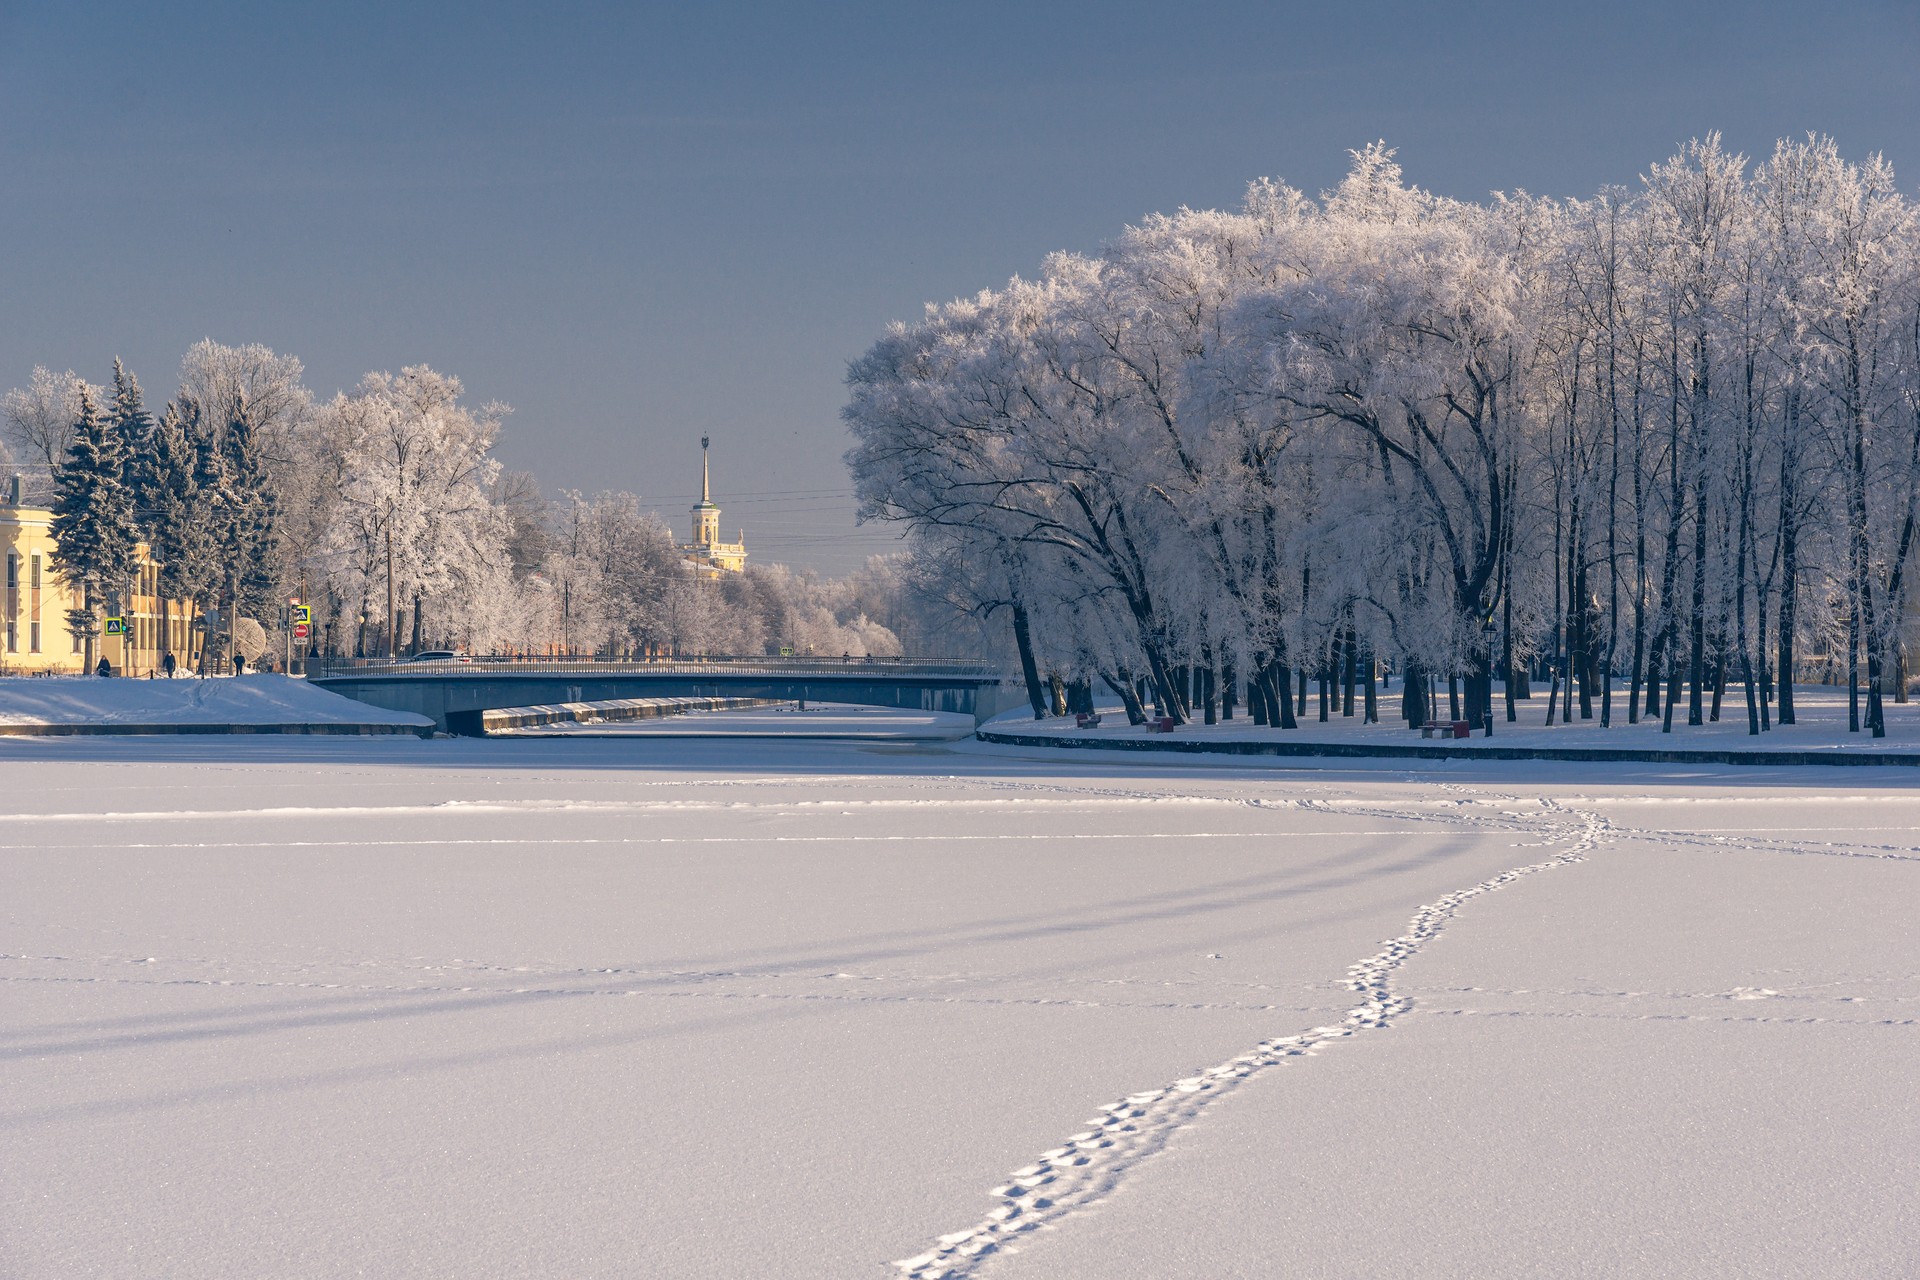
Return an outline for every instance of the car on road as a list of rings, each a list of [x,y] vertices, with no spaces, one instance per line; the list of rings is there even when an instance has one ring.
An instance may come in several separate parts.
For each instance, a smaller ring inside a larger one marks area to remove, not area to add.
[[[455,650],[432,650],[418,653],[410,656],[406,661],[413,662],[426,662],[430,661],[453,662],[470,662],[471,658],[463,652]]]

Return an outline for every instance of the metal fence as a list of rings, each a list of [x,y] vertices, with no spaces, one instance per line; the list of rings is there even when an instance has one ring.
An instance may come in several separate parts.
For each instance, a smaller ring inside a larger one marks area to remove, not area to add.
[[[598,675],[699,675],[939,678],[991,681],[1004,677],[998,664],[978,660],[914,657],[777,658],[765,657],[640,658],[591,656],[562,658],[478,656],[458,659],[316,658],[309,661],[306,672],[310,678],[401,678],[427,676]]]

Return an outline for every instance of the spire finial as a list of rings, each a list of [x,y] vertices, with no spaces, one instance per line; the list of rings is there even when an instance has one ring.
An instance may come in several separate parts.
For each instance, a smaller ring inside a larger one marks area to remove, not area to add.
[[[708,460],[709,437],[703,435],[701,440],[702,450],[702,504],[710,503],[710,490]]]

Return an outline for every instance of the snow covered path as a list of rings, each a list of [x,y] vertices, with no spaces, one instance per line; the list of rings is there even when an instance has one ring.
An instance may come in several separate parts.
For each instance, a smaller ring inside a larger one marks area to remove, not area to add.
[[[1690,771],[1533,765],[1292,769],[1024,760],[968,746],[591,739],[538,741],[0,742],[0,1274],[134,1276],[875,1276],[896,1259],[990,1276],[1900,1273],[1919,1227],[1906,1190],[1920,1178],[1920,787],[1817,770]]]

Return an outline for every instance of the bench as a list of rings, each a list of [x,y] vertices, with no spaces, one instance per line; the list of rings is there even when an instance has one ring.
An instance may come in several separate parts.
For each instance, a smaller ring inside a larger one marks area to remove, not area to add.
[[[1101,716],[1097,713],[1090,713],[1082,712],[1076,714],[1076,727],[1080,729],[1097,728],[1101,722]]]
[[[1161,716],[1148,719],[1146,723],[1146,731],[1150,733],[1173,733],[1177,723],[1172,716]]]

